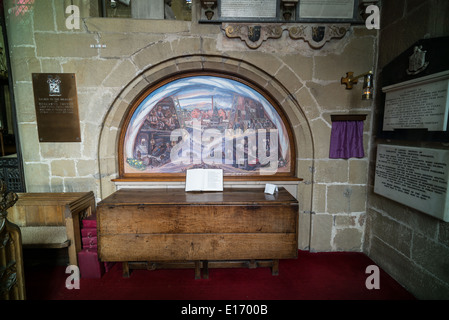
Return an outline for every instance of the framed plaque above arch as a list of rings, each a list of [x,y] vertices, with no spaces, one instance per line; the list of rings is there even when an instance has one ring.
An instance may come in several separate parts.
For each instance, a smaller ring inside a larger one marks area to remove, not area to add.
[[[296,180],[295,163],[296,155],[294,139],[289,121],[276,101],[257,85],[233,75],[208,72],[196,72],[176,75],[163,80],[144,91],[130,107],[121,130],[118,147],[119,167],[119,181],[184,181],[186,170],[194,168],[222,168],[225,180]]]

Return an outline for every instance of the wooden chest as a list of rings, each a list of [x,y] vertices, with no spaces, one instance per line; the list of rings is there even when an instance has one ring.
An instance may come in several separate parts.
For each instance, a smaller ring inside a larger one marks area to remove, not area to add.
[[[263,189],[226,189],[222,192],[186,192],[181,189],[121,189],[97,204],[98,246],[99,256],[102,261],[129,262],[144,261],[217,261],[230,260],[285,259],[297,257],[298,207],[297,200],[282,187],[275,195],[265,194]]]

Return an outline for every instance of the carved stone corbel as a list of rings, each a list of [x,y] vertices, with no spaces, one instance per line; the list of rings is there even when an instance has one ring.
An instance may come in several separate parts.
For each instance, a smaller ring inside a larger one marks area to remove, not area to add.
[[[255,49],[259,47],[265,41],[269,38],[280,38],[282,35],[283,29],[281,25],[271,24],[258,25],[250,24],[243,24],[226,24],[222,25],[222,29],[225,30],[227,37],[232,38],[238,37],[246,43],[249,48]]]
[[[340,39],[346,34],[350,27],[350,24],[332,24],[328,25],[314,24],[295,25],[288,28],[290,38],[295,39],[302,39],[308,43],[310,47],[314,49],[318,49],[322,48],[325,44],[327,42],[334,38]]]
[[[284,30],[288,30],[289,37],[292,39],[301,39],[308,43],[311,48],[316,49],[322,48],[326,43],[332,39],[338,39],[344,37],[350,27],[350,24],[264,24],[236,23],[232,24],[227,23],[222,24],[222,28],[225,32],[227,37],[232,38],[239,38],[246,43],[249,48],[256,49],[265,41],[270,38],[280,38]]]

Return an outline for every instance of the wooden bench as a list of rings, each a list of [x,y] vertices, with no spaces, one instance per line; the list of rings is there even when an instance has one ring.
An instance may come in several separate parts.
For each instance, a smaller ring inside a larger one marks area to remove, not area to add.
[[[22,234],[22,242],[24,248],[68,248],[69,264],[78,266],[78,261],[77,254],[81,249],[80,219],[87,217],[96,212],[95,200],[93,192],[72,192],[70,193],[17,193],[19,198],[15,206],[8,210],[8,216],[9,220],[19,226]]]

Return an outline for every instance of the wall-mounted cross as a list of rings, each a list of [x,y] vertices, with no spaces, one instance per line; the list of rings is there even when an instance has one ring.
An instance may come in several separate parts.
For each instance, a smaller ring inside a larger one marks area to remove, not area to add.
[[[352,89],[353,85],[357,83],[358,79],[359,78],[354,78],[353,73],[354,72],[347,72],[346,75],[346,77],[342,77],[341,80],[341,84],[345,84],[347,90],[348,89]]]

